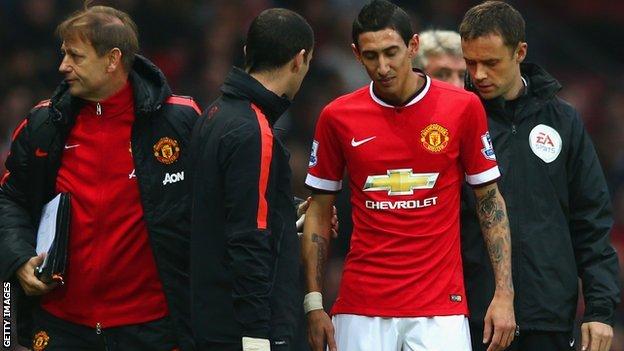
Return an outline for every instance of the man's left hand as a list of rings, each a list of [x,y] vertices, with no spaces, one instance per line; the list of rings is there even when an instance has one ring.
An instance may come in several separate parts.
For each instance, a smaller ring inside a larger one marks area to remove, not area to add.
[[[593,321],[595,322],[587,322],[582,324],[581,329],[581,342],[583,351],[606,351],[610,350],[613,337],[613,330],[611,326],[603,323]]]
[[[513,304],[513,293],[495,293],[494,297],[487,311],[484,322],[484,327],[483,344],[489,343],[488,351],[501,351],[505,349],[510,345],[514,338],[516,330],[516,325]]]

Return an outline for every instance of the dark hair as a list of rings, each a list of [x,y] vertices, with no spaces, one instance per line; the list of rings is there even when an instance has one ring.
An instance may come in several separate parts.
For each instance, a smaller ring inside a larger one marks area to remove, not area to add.
[[[264,11],[254,19],[249,28],[246,41],[245,68],[249,73],[271,70],[278,68],[289,62],[298,53],[303,49],[307,50],[304,56],[306,60],[314,46],[314,32],[306,20],[300,15],[290,10],[281,8],[272,8]]]
[[[525,22],[522,16],[517,10],[507,3],[500,1],[487,1],[469,9],[466,13],[461,23],[459,31],[463,40],[470,40],[491,34],[497,34],[501,36],[505,45],[513,49],[521,42],[525,42]]]
[[[97,6],[89,7],[90,0],[85,3],[85,8],[72,14],[59,25],[56,30],[59,36],[62,40],[77,37],[93,46],[97,54],[101,56],[113,48],[118,48],[122,54],[122,64],[126,71],[130,70],[139,49],[137,26],[127,13],[107,6]]]
[[[352,39],[354,44],[359,47],[358,41],[359,35],[365,32],[370,32],[382,30],[388,28],[395,30],[402,38],[407,46],[414,34],[412,29],[409,15],[402,9],[396,5],[386,0],[373,0],[363,7],[354,21],[352,27]]]

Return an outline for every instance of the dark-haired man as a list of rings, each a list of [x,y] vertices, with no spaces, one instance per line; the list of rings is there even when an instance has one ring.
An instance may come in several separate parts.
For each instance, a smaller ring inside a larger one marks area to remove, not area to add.
[[[303,301],[309,324],[309,337],[313,351],[322,351],[328,342],[331,351],[471,350],[459,241],[459,190],[465,176],[474,189],[478,200],[478,211],[492,262],[497,287],[486,318],[494,329],[490,350],[499,350],[510,344],[514,334],[513,295],[509,230],[504,202],[497,189],[498,168],[488,137],[485,113],[476,95],[442,82],[432,80],[421,72],[412,70],[411,63],[418,49],[418,36],[413,33],[408,15],[400,8],[384,0],[375,0],[363,7],[353,24],[353,52],[372,80],[371,84],[332,102],[322,112],[316,128],[306,184],[315,191],[304,225],[303,252],[308,293]],[[344,167],[348,170],[352,196],[354,227],[338,298],[332,309],[334,327],[323,308],[322,297],[323,266],[327,256],[332,205],[341,186]]]
[[[609,242],[609,233],[612,223],[609,195],[601,167],[590,139],[576,110],[555,95],[561,88],[560,84],[539,66],[523,62],[527,54],[524,18],[511,6],[501,1],[488,1],[472,8],[466,13],[460,27],[463,51],[469,74],[467,88],[479,94],[485,104],[492,139],[502,171],[501,190],[507,200],[512,236],[514,278],[516,282],[515,307],[520,333],[510,350],[576,350],[573,331],[577,300],[577,280],[581,278],[585,303],[581,340],[583,350],[604,351],[609,349],[613,333],[612,328],[615,307],[619,300],[618,265],[617,256]],[[489,261],[482,258],[485,254],[476,216],[469,205],[462,215],[462,244],[474,350],[485,349],[481,339],[485,310],[494,290]],[[474,203],[474,199],[466,195],[466,201]]]
[[[287,9],[268,9],[255,18],[248,30],[245,49],[245,70],[233,68],[221,89],[223,95],[212,103],[194,130],[192,145],[194,165],[193,178],[193,200],[191,247],[192,325],[197,347],[201,350],[230,351],[248,351],[291,350],[290,344],[299,309],[297,298],[299,294],[299,242],[295,227],[295,211],[292,202],[288,153],[281,141],[274,136],[272,126],[286,110],[300,87],[309,67],[314,43],[314,32],[303,17]]]
[[[184,175],[192,126],[201,111],[191,98],[173,96],[161,71],[146,59],[138,55],[138,37],[136,25],[126,13],[103,5],[86,8],[68,17],[58,28],[63,56],[59,69],[65,78],[51,99],[37,104],[15,133],[11,152],[0,188],[0,271],[2,280],[17,279],[27,295],[40,295],[42,299],[20,298],[18,307],[20,327],[29,321],[30,307],[37,306],[34,315],[34,328],[19,328],[20,342],[37,351],[112,350],[189,350],[193,349],[189,326],[188,261],[189,219]],[[68,249],[69,255],[63,286],[47,285],[34,276],[34,269],[44,258],[35,254],[35,239],[42,206],[60,192],[71,193],[71,222]]]

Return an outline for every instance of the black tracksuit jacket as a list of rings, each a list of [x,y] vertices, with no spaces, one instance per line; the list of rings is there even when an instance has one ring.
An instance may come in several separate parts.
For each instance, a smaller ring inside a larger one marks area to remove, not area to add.
[[[191,245],[192,327],[197,346],[201,350],[240,349],[241,338],[245,336],[271,339],[273,349],[288,350],[300,307],[299,294],[299,244],[295,226],[296,214],[292,201],[289,155],[281,141],[273,136],[272,126],[290,105],[289,101],[270,92],[256,80],[241,70],[233,68],[221,89],[223,95],[208,107],[194,129],[192,141],[193,167],[192,183],[193,187]]]
[[[189,201],[187,182],[183,181],[163,186],[163,180],[167,174],[185,171],[188,161],[188,146],[193,126],[199,115],[192,106],[166,103],[171,91],[162,72],[145,58],[137,56],[129,77],[133,87],[136,119],[132,128],[131,144],[149,238],[167,301],[174,330],[182,350],[193,350],[189,323],[190,311],[188,243],[190,234]],[[57,176],[65,143],[83,102],[69,94],[68,85],[64,83],[57,90],[48,106],[33,109],[27,118],[27,124],[12,143],[11,153],[6,162],[7,169],[10,173],[6,181],[0,188],[0,276],[2,280],[14,282],[14,290],[19,290],[18,303],[19,342],[30,347],[32,337],[30,310],[39,303],[36,298],[26,297],[19,287],[15,273],[17,269],[35,254],[36,229],[40,218],[43,205],[53,198]],[[153,153],[154,146],[163,136],[177,140],[181,149],[177,162],[168,165],[158,162]],[[47,157],[35,157],[36,152],[47,152]],[[128,150],[111,150],[111,152],[123,152]],[[66,282],[73,285],[80,282]]]
[[[524,94],[517,99],[515,110],[510,109],[501,98],[483,102],[487,113],[490,132],[502,176],[498,184],[507,206],[512,238],[512,256],[516,320],[521,330],[570,331],[573,327],[577,304],[577,278],[581,278],[585,302],[584,321],[598,321],[612,325],[620,293],[617,256],[609,241],[609,233],[613,223],[609,193],[600,164],[591,141],[576,110],[570,105],[555,95],[561,88],[560,84],[540,67],[533,64],[521,64],[521,72],[528,84]],[[462,244],[465,280],[472,322],[481,323],[494,292],[493,272],[476,217],[474,196],[470,190],[462,192]],[[562,150],[554,161],[546,163],[532,151],[529,141],[530,132],[539,124],[553,128],[561,136]]]

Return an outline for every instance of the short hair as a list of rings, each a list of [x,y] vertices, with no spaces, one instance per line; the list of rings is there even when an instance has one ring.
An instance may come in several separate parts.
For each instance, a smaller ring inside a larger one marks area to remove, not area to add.
[[[462,40],[470,40],[491,34],[496,34],[501,36],[505,45],[514,50],[518,44],[525,41],[525,21],[521,14],[514,8],[510,5],[501,1],[486,1],[469,9],[464,16],[459,29]]]
[[[407,46],[414,34],[409,15],[400,7],[386,0],[373,0],[363,7],[354,21],[352,27],[352,39],[354,44],[359,47],[358,41],[360,34],[367,32],[379,31],[388,28],[395,30],[402,38]]]
[[[245,69],[250,73],[273,70],[283,66],[296,56],[303,49],[307,50],[304,56],[306,60],[314,46],[314,33],[308,22],[299,14],[291,10],[280,8],[266,9],[254,19],[249,28],[246,40]]]
[[[138,30],[136,24],[127,13],[108,6],[95,6],[89,7],[90,1],[86,1],[85,8],[74,13],[68,17],[57,27],[56,31],[60,38],[64,40],[77,37],[82,40],[91,44],[100,57],[113,48],[118,48],[122,54],[122,64],[126,71],[130,71],[136,55],[139,50]]]
[[[429,57],[445,54],[463,59],[461,44],[461,38],[458,32],[447,30],[428,30],[419,34],[419,49],[416,56],[413,61],[413,65],[417,68],[424,69],[428,64]]]

